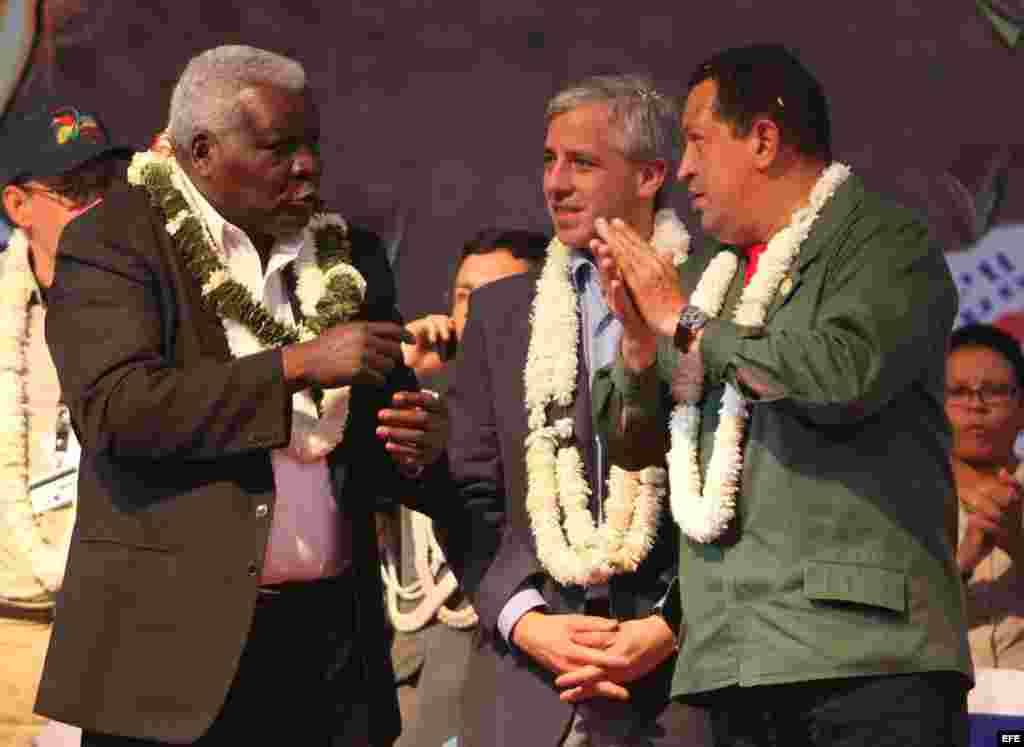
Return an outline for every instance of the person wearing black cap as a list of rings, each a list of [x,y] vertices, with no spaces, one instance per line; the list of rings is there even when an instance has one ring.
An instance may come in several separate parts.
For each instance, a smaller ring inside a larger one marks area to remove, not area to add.
[[[4,213],[15,229],[0,259],[0,475],[0,656],[4,662],[0,679],[0,743],[25,743],[39,731],[45,720],[31,713],[50,632],[55,591],[60,587],[72,521],[73,475],[78,463],[75,437],[60,416],[60,388],[43,333],[45,309],[40,292],[52,284],[57,245],[62,231],[71,220],[99,200],[118,176],[118,159],[129,151],[112,145],[97,118],[70,106],[6,120],[0,128],[0,186]]]
[[[119,161],[130,156],[131,150],[112,144],[105,129],[96,117],[72,107],[61,107],[5,122],[0,131],[0,180],[4,210],[11,223],[23,232],[28,242],[33,272],[43,289],[52,283],[57,244],[64,227],[74,218],[97,203],[124,167]]]

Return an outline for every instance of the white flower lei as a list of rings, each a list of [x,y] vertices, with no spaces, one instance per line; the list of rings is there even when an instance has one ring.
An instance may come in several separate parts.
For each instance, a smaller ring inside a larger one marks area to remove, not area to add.
[[[526,439],[527,493],[526,502],[540,562],[560,585],[588,585],[604,583],[614,574],[635,571],[654,545],[667,479],[667,471],[657,466],[630,473],[612,465],[609,478],[604,521],[597,525],[588,504],[591,491],[584,474],[582,458],[574,440],[572,418],[561,418],[549,424],[548,406],[570,407],[574,401],[578,363],[579,324],[576,295],[569,276],[570,250],[556,237],[548,246],[548,256],[538,281],[531,319],[531,332],[525,374],[525,402],[530,432]],[[670,254],[677,264],[685,260],[690,236],[672,209],[656,213],[653,243],[657,251]]]
[[[304,318],[294,326],[284,324],[280,325],[300,340],[313,339],[317,334],[306,322],[320,316],[316,306],[330,293],[328,286],[333,277],[346,276],[357,291],[359,304],[365,299],[366,281],[356,268],[346,262],[338,262],[324,272],[317,260],[318,236],[326,229],[333,228],[347,238],[348,226],[337,214],[316,214],[303,230],[303,245],[295,261],[296,292]],[[148,169],[165,169],[171,184],[187,206],[175,215],[167,217],[166,230],[173,239],[190,218],[202,224],[206,248],[219,265],[201,285],[204,300],[232,279],[229,266],[219,261],[225,252],[204,220],[195,189],[175,159],[169,140],[161,134],[151,150],[135,154],[128,170],[128,182],[148,188]],[[320,415],[308,389],[294,394],[292,430],[288,451],[296,460],[309,463],[323,458],[343,441],[348,416],[351,387],[346,386],[324,391]],[[247,325],[220,315],[232,356],[239,358],[269,349]],[[249,301],[255,306],[263,308],[249,293]]]
[[[731,384],[726,384],[719,413],[719,422],[703,488],[699,463],[700,410],[697,404],[702,397],[703,373],[699,353],[682,355],[673,378],[673,392],[677,401],[670,419],[671,447],[668,456],[673,517],[687,537],[702,544],[719,538],[734,516],[743,463],[743,440],[749,415],[747,403]],[[794,212],[790,223],[772,237],[758,263],[758,270],[743,292],[733,317],[737,325],[758,326],[764,323],[767,310],[825,204],[850,174],[849,166],[836,162],[826,168],[810,193],[808,206]],[[739,262],[733,252],[723,251],[711,260],[689,302],[713,318],[720,313]]]
[[[401,583],[397,569],[397,562],[391,546],[386,546],[381,564],[381,570],[385,591],[389,617],[396,630],[407,633],[414,632],[423,628],[436,616],[441,623],[456,629],[469,629],[478,622],[478,616],[472,606],[468,605],[460,609],[452,609],[445,604],[458,587],[458,583],[450,568],[446,568],[439,579],[437,575],[446,559],[433,531],[432,519],[418,512],[410,510],[411,532],[416,580],[405,586]],[[407,612],[402,612],[399,607],[399,599],[411,602],[419,601],[419,605]]]
[[[29,426],[27,384],[27,350],[30,340],[29,300],[35,287],[28,255],[28,241],[23,231],[19,229],[14,231],[4,253],[0,281],[0,403],[0,521],[7,529],[5,545],[0,548],[0,555],[13,555],[16,561],[4,564],[14,568],[24,565],[24,558],[29,560],[38,593],[56,591],[63,577],[64,553],[59,546],[47,543],[35,518],[29,491]]]

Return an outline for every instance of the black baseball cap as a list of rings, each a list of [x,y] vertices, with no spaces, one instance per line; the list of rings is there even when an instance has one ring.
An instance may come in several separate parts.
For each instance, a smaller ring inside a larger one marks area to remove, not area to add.
[[[72,106],[61,106],[21,116],[8,115],[0,125],[0,188],[16,182],[56,176],[66,173],[92,159],[109,154],[114,154],[127,158],[133,153],[131,148],[112,144],[106,129],[97,117]]]

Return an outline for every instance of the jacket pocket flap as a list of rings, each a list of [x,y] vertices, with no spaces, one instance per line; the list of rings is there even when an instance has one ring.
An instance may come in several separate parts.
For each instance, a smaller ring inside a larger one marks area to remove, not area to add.
[[[906,612],[906,575],[902,572],[873,566],[817,561],[809,561],[804,566],[804,594],[808,599],[842,601],[870,605],[900,612]]]
[[[166,545],[143,542],[127,541],[110,537],[98,536],[83,536],[78,540],[81,544],[93,546],[124,549],[149,552],[168,553],[172,553],[176,552],[176,548]]]

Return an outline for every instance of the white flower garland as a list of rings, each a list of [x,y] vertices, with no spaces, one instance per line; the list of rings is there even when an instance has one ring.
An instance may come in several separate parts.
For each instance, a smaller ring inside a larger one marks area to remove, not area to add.
[[[548,256],[538,281],[531,319],[531,330],[525,374],[525,402],[530,432],[526,439],[527,493],[526,502],[540,562],[560,585],[588,585],[604,583],[614,574],[635,571],[654,545],[667,479],[667,471],[656,466],[629,473],[613,465],[610,471],[604,521],[597,525],[589,507],[590,488],[585,478],[582,459],[574,441],[572,417],[548,423],[548,406],[569,407],[574,403],[578,365],[579,324],[576,295],[569,276],[570,250],[555,237],[548,247]],[[672,256],[677,265],[686,259],[690,236],[672,209],[657,212],[652,243],[657,251]]]
[[[0,549],[0,556],[11,555],[13,560],[2,560],[3,565],[12,568],[24,567],[27,560],[32,573],[35,590],[17,588],[17,594],[29,598],[57,590],[63,577],[64,555],[60,547],[47,543],[35,518],[29,491],[29,425],[27,383],[27,351],[30,340],[29,300],[35,287],[28,255],[29,249],[27,237],[21,229],[14,231],[4,253],[0,278],[0,521],[6,529],[4,545]]]
[[[323,458],[342,442],[348,417],[351,386],[324,390],[320,415],[308,390],[293,394],[292,430],[288,451],[297,461],[309,463]],[[317,237],[325,228],[332,227],[347,237],[349,227],[337,214],[319,214],[314,216],[303,230],[303,245],[295,261],[296,291],[302,313],[308,320],[318,317],[317,305],[326,296],[331,278],[342,274],[352,280],[358,292],[360,304],[365,298],[366,281],[356,268],[345,262],[334,265],[325,272],[317,262]],[[138,185],[147,186],[147,168],[168,168],[171,182],[188,207],[167,219],[166,229],[173,238],[189,218],[193,218],[202,225],[209,251],[218,259],[225,256],[224,250],[204,219],[196,189],[178,164],[166,136],[160,136],[151,150],[135,154],[128,170],[128,182]],[[222,315],[221,320],[232,355],[239,358],[269,349],[247,326]],[[204,300],[232,278],[229,266],[221,262],[217,271],[211,273],[201,288]],[[303,319],[294,326],[283,325],[286,329],[293,330],[301,340],[313,339],[316,335]],[[252,303],[262,307],[262,303],[251,298]]]
[[[465,630],[474,626],[479,620],[474,608],[468,605],[460,609],[452,609],[445,604],[457,589],[458,583],[450,568],[446,568],[438,579],[438,573],[446,560],[434,533],[431,518],[410,509],[411,532],[416,580],[407,585],[401,583],[394,554],[390,547],[386,547],[381,564],[381,571],[385,589],[389,618],[397,631],[409,633],[422,629],[436,616],[439,621],[452,628]],[[410,602],[421,601],[416,607],[406,613],[399,609],[399,599]]]
[[[698,352],[681,356],[673,378],[673,393],[677,401],[670,419],[671,446],[668,456],[673,517],[685,535],[697,542],[711,542],[719,538],[735,515],[735,506],[743,465],[743,442],[749,413],[747,403],[731,384],[727,384],[721,402],[718,425],[703,487],[699,463],[700,411],[698,405],[703,393],[703,366]],[[825,204],[850,174],[849,166],[836,162],[826,168],[810,193],[808,206],[794,212],[790,223],[772,237],[758,263],[758,270],[743,292],[733,317],[736,323],[745,326],[763,325],[769,307]],[[689,301],[713,318],[719,315],[739,262],[732,252],[724,251],[711,260]]]

